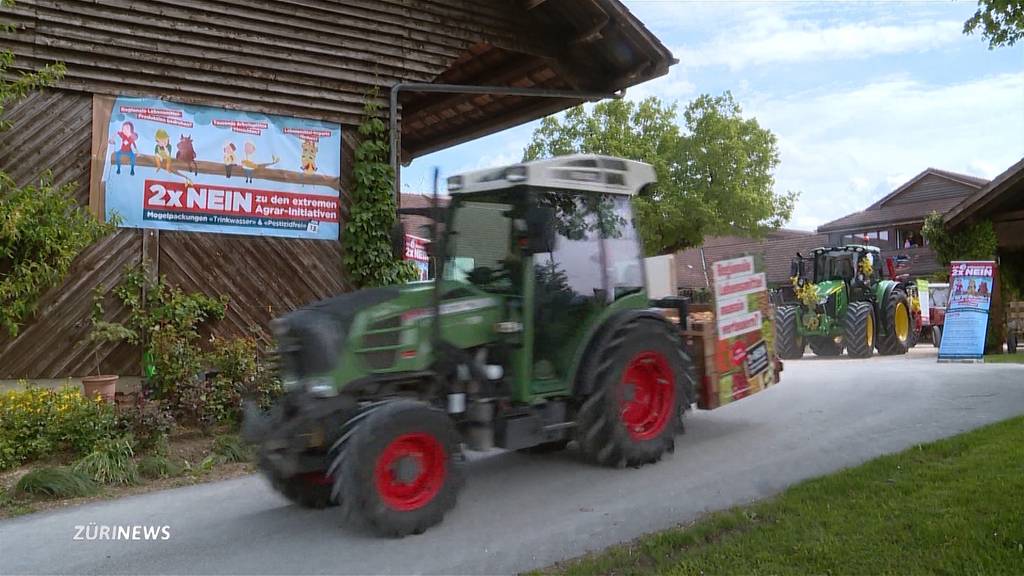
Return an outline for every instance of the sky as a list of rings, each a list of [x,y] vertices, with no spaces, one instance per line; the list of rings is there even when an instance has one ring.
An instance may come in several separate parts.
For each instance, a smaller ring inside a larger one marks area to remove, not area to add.
[[[977,3],[945,0],[900,2],[873,1],[623,0],[626,5],[679,59],[668,75],[628,89],[625,97],[636,101],[651,95],[684,105],[702,93],[732,92],[746,115],[777,135],[781,162],[775,173],[775,191],[799,191],[801,196],[787,227],[807,230],[866,207],[929,166],[991,179],[1024,156],[1024,46],[991,50],[980,36],[962,34],[963,22],[973,14]],[[538,122],[533,122],[419,158],[401,172],[403,192],[430,193],[433,168],[438,166],[442,178],[465,171],[517,163]]]

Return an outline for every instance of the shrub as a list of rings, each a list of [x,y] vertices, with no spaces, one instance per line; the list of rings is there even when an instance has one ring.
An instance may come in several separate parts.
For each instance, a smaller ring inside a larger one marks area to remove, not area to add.
[[[147,399],[145,392],[140,392],[133,403],[129,406],[120,409],[117,416],[118,426],[122,433],[131,435],[135,440],[135,446],[142,451],[157,449],[166,442],[168,435],[174,430],[175,422],[172,414],[163,404]]]
[[[146,478],[153,479],[172,477],[180,475],[183,471],[183,467],[162,454],[154,454],[143,457],[138,464],[138,470],[140,475]]]
[[[134,455],[131,437],[124,436],[119,438],[102,440],[98,442],[92,452],[74,464],[73,470],[84,474],[95,481],[102,484],[122,484],[127,485],[136,483],[138,479],[138,471],[136,463],[133,459]]]
[[[14,467],[23,463],[67,451],[77,454],[87,454],[98,441],[115,436],[117,431],[114,409],[101,399],[86,399],[77,388],[68,387],[57,390],[35,387],[27,387],[22,390],[12,390],[0,394],[0,453],[0,470]]]
[[[245,462],[251,459],[249,451],[237,435],[223,435],[216,438],[214,444],[213,453],[221,458],[223,462]]]
[[[95,493],[98,487],[88,475],[65,467],[46,467],[34,470],[21,477],[15,486],[15,491],[19,493],[60,498],[87,496]]]

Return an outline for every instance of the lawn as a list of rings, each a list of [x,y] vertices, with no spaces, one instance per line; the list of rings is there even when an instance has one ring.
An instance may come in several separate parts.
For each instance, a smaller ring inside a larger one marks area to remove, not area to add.
[[[1024,351],[1011,354],[994,354],[984,356],[985,363],[1011,363],[1024,364]]]
[[[688,526],[642,537],[637,541],[545,569],[546,574],[855,574],[1024,574],[1024,416],[875,460],[860,466],[796,485],[771,500],[714,514]]]

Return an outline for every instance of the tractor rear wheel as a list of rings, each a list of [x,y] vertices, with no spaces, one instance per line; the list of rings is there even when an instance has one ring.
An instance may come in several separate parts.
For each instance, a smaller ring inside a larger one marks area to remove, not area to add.
[[[290,501],[304,508],[321,509],[338,504],[331,498],[332,485],[331,478],[324,472],[301,474],[286,478],[281,476],[262,461],[260,467],[264,475],[276,491],[284,496]]]
[[[893,355],[906,354],[909,348],[913,324],[910,304],[905,292],[899,289],[893,289],[889,296],[884,303],[885,309],[884,315],[885,319],[884,333],[879,336],[877,346],[879,353],[885,355]]]
[[[775,328],[776,332],[775,343],[776,354],[782,359],[799,359],[804,355],[805,342],[799,331],[800,306],[791,305],[777,307],[775,315]]]
[[[812,351],[816,356],[827,357],[832,357],[841,355],[843,351],[843,344],[835,338],[823,337],[812,337],[807,340]]]
[[[874,308],[870,302],[853,302],[848,305],[843,325],[844,333],[843,339],[848,355],[853,358],[867,358],[872,355],[875,342],[875,319]]]
[[[659,460],[665,452],[674,450],[674,440],[680,420],[679,416],[685,396],[684,380],[689,377],[685,364],[689,360],[676,336],[662,322],[637,320],[629,322],[617,329],[601,349],[593,351],[598,362],[592,394],[583,404],[578,414],[578,439],[581,451],[587,459],[599,464],[620,467],[641,465]]]
[[[339,500],[342,514],[345,519],[362,525],[379,534],[398,537],[420,533],[442,521],[444,516],[455,504],[457,493],[462,484],[461,475],[456,463],[459,438],[446,413],[423,403],[410,400],[397,400],[374,407],[347,431],[346,438],[337,449],[330,471],[335,479],[333,494]]]

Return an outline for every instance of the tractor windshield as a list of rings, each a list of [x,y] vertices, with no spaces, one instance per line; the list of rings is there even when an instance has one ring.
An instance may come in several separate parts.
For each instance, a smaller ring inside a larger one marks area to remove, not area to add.
[[[855,267],[854,254],[847,252],[831,252],[818,254],[815,258],[814,275],[814,282],[817,283],[834,280],[852,280],[855,274]]]

